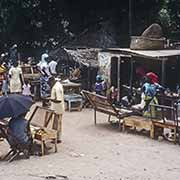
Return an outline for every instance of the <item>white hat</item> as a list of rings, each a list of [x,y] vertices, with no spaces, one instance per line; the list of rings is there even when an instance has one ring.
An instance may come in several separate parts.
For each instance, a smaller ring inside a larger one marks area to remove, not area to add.
[[[45,61],[45,58],[48,58],[50,56],[46,53],[44,53],[43,55],[42,53],[41,60],[41,61]]]

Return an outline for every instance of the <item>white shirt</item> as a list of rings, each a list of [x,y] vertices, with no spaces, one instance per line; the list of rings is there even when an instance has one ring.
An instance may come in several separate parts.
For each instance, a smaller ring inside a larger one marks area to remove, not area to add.
[[[48,64],[50,69],[51,74],[57,74],[56,70],[57,62],[53,60]]]
[[[51,109],[55,111],[55,113],[59,114],[63,114],[64,110],[64,93],[62,84],[61,84],[58,80],[52,88],[51,93],[51,99],[57,100],[62,102],[53,102],[52,100],[51,105]]]

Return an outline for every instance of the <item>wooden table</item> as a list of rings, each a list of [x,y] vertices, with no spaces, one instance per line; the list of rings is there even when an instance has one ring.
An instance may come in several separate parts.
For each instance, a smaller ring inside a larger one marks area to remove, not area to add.
[[[45,155],[45,144],[47,141],[51,141],[54,140],[55,150],[56,153],[57,151],[57,132],[55,130],[51,129],[52,130],[44,128],[40,130],[35,133],[34,138],[35,140],[39,140],[41,143],[41,152],[42,156]]]
[[[127,127],[131,127],[132,128],[135,130],[138,128],[142,130],[143,129],[147,131],[150,131],[150,137],[154,139],[154,130],[153,125],[151,119],[145,117],[137,116],[131,116],[129,117],[125,117],[123,120],[123,131],[125,131]]]
[[[66,94],[68,95],[64,95],[64,99],[66,103],[67,101],[68,105],[68,109],[70,113],[71,110],[76,110],[81,111],[82,109],[82,104],[83,100],[81,95],[77,94]],[[75,105],[73,107],[73,104],[77,104]]]

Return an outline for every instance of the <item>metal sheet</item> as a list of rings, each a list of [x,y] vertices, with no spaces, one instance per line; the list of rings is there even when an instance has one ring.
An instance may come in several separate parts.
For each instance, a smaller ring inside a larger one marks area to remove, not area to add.
[[[108,48],[110,49],[106,49],[110,51],[115,51],[121,53],[125,53],[129,55],[139,56],[156,59],[159,60],[167,60],[166,57],[175,56],[180,56],[180,50],[176,49],[172,49],[156,50],[133,50],[126,48]]]

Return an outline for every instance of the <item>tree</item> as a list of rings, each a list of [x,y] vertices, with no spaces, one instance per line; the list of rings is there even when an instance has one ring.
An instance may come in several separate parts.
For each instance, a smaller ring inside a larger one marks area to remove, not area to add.
[[[90,27],[101,27],[102,22],[109,20],[116,27],[117,35],[116,39],[120,39],[118,36],[128,37],[128,1],[110,0],[75,0],[4,0],[0,0],[0,42],[1,46],[6,43],[9,46],[14,43],[21,44],[22,48],[26,47],[35,49],[38,51],[45,48],[55,48],[56,46],[60,46],[77,36],[86,29],[90,29]],[[133,21],[132,28],[133,34],[138,35],[148,26],[156,21],[159,11],[159,20],[162,24],[170,26],[171,28],[178,29],[179,19],[179,11],[175,0],[141,0],[137,1],[132,1],[132,7]]]

